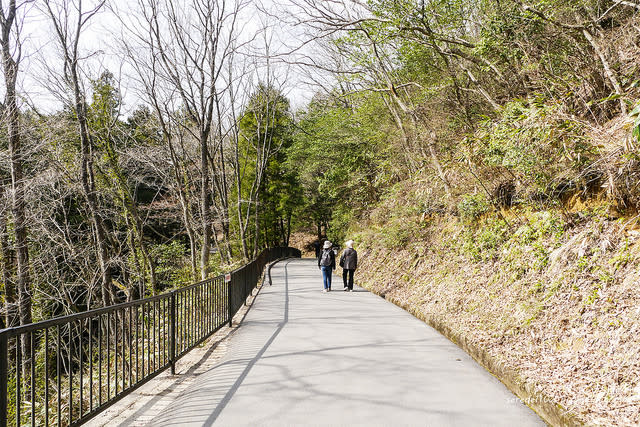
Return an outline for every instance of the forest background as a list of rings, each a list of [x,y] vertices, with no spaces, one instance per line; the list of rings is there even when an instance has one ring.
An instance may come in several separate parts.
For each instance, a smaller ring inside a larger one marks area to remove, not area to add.
[[[247,1],[145,0],[123,3],[39,0],[3,2],[0,23],[4,94],[0,150],[0,284],[2,288],[2,326],[21,324],[155,294],[214,275],[254,256],[264,247],[304,243],[325,237],[337,242],[353,237],[363,256],[362,281],[373,290],[440,317],[520,370],[523,376],[592,423],[640,423],[637,344],[638,214],[640,207],[640,57],[640,6],[636,0],[403,0],[337,1],[291,0],[278,5]],[[101,33],[100,49],[89,30],[108,16],[109,31]],[[307,104],[291,99],[304,84],[314,92]],[[29,37],[33,24],[46,29],[47,37]],[[378,269],[384,259],[392,260],[387,271]]]

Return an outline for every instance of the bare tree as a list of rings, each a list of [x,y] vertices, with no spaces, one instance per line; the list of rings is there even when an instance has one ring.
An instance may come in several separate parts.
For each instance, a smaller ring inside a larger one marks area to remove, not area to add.
[[[9,241],[9,232],[8,228],[9,210],[6,208],[12,205],[6,191],[10,184],[9,180],[3,178],[0,187],[0,264],[1,274],[0,278],[4,286],[4,299],[5,304],[2,308],[3,313],[2,322],[2,327],[9,327],[14,326],[18,323],[19,319],[16,312],[16,291],[15,284],[13,280],[14,272],[13,273],[14,258]]]
[[[306,68],[312,68],[335,75],[335,85],[341,89],[340,95],[345,100],[351,92],[378,92],[400,134],[400,147],[397,152],[404,159],[406,167],[411,171],[417,170],[423,163],[423,159],[429,159],[447,194],[451,193],[450,185],[446,176],[445,169],[437,154],[436,139],[430,136],[426,138],[422,136],[434,134],[421,120],[412,104],[410,88],[420,88],[419,84],[397,74],[393,59],[397,48],[392,37],[380,37],[377,31],[372,34],[372,26],[390,27],[390,33],[399,32],[392,20],[375,15],[368,4],[356,0],[324,2],[315,0],[289,0],[289,7],[294,8],[289,21],[292,26],[304,28],[304,41],[278,59]],[[431,47],[438,53],[449,71],[458,102],[464,107],[460,88],[461,84],[455,72],[450,54],[443,49],[433,30],[424,22],[431,38]],[[332,58],[333,62],[320,61],[302,53],[304,48],[313,44],[320,48],[323,58]],[[359,36],[358,43],[339,43],[337,38],[347,33]],[[404,28],[403,36],[412,31],[419,31],[423,28]],[[493,106],[497,108],[497,103],[490,98]],[[479,92],[489,94],[480,87]]]
[[[189,136],[185,127],[176,124],[178,107],[175,103],[172,95],[173,91],[165,87],[162,80],[158,77],[159,58],[152,54],[152,50],[148,35],[144,32],[136,33],[137,29],[144,28],[149,25],[148,20],[140,26],[137,21],[128,27],[129,33],[138,43],[132,42],[128,36],[122,40],[125,54],[135,73],[134,79],[138,81],[142,98],[149,104],[154,114],[154,118],[161,132],[164,151],[157,156],[145,156],[144,161],[152,167],[157,174],[163,176],[180,202],[183,223],[189,240],[192,279],[197,280],[200,275],[198,271],[197,248],[197,234],[192,213],[192,197],[189,184],[192,180],[189,164],[193,162],[187,144]],[[168,164],[171,176],[166,176],[164,164]],[[121,18],[125,16],[116,12]],[[128,22],[123,22],[126,27]]]
[[[602,21],[606,19],[609,14],[617,8],[626,7],[630,7],[640,9],[640,6],[631,2],[621,1],[614,1],[612,5],[603,12],[596,13],[586,8],[583,9],[585,13],[589,15],[586,19],[579,13],[574,11],[575,22],[569,23],[562,22],[551,17],[545,13],[520,0],[513,0],[519,4],[523,11],[531,13],[559,28],[565,31],[576,33],[580,33],[592,48],[596,56],[600,61],[604,73],[611,85],[615,94],[619,99],[620,110],[623,114],[627,114],[627,107],[623,97],[624,93],[619,78],[613,69],[609,59],[596,39]]]
[[[143,78],[148,93],[152,98],[150,102],[160,117],[167,117],[173,126],[181,126],[197,140],[199,145],[200,192],[199,201],[201,246],[200,251],[200,277],[205,280],[209,273],[209,261],[214,229],[214,220],[212,214],[213,192],[211,162],[211,153],[219,152],[220,140],[215,141],[215,137],[223,135],[215,129],[215,122],[220,95],[226,88],[221,79],[228,56],[233,55],[238,26],[237,20],[241,10],[246,6],[247,1],[220,2],[209,0],[197,0],[185,6],[174,0],[139,0],[138,5],[144,26],[132,30],[149,60],[144,64],[141,60],[136,61],[138,70],[147,65]],[[174,104],[166,98],[178,97],[180,105],[168,112],[167,106]],[[166,137],[171,135],[168,121],[162,124]],[[183,192],[184,208],[189,209]],[[221,196],[225,198],[224,189],[220,188]],[[135,54],[141,54],[138,50],[130,49]]]
[[[50,307],[64,313],[75,313],[102,303],[100,290],[102,273],[96,254],[95,238],[87,205],[84,201],[83,189],[79,178],[79,165],[75,164],[76,151],[68,151],[71,144],[75,145],[78,140],[76,119],[72,116],[61,112],[42,118],[39,129],[43,136],[44,143],[40,151],[30,159],[36,173],[31,181],[29,194],[31,239],[38,252],[31,260],[31,268],[38,285],[35,289],[39,301],[46,301],[45,307]],[[119,214],[114,203],[107,205],[102,203],[101,214],[115,219]]]
[[[75,114],[77,130],[81,145],[81,179],[83,194],[87,203],[96,244],[101,273],[101,290],[102,302],[105,306],[111,304],[114,300],[112,285],[112,271],[109,254],[107,230],[101,215],[96,189],[93,153],[93,143],[88,124],[88,114],[85,88],[81,79],[80,63],[83,58],[79,48],[82,32],[87,26],[90,20],[103,8],[105,0],[99,1],[88,9],[84,9],[82,0],[76,2],[44,0],[44,5],[55,33],[59,51],[63,59],[63,80],[71,94],[67,101],[69,106]]]
[[[2,60],[3,74],[6,92],[3,112],[7,126],[10,163],[11,187],[11,206],[13,221],[13,229],[17,268],[15,285],[17,290],[19,321],[22,325],[32,322],[32,294],[29,270],[29,259],[28,236],[25,211],[25,192],[23,170],[24,155],[21,142],[20,125],[20,113],[17,100],[16,86],[22,54],[20,35],[21,23],[18,17],[19,10],[24,8],[28,2],[22,2],[17,4],[15,0],[10,0],[7,5],[0,3],[0,44],[2,52]],[[22,354],[26,355],[23,365],[23,371],[27,372],[32,361],[28,360],[31,343],[24,335],[21,341]],[[7,250],[7,240],[3,237],[3,258],[9,254]],[[6,266],[8,261],[5,257],[5,265],[4,274],[6,280],[9,272]],[[10,288],[6,295],[11,298],[14,293]],[[4,286],[11,287],[11,280],[7,280]]]
[[[144,236],[143,223],[129,180],[121,166],[120,155],[118,144],[130,137],[122,131],[121,120],[121,107],[120,90],[117,86],[117,79],[108,71],[102,73],[99,79],[93,81],[94,91],[91,109],[91,125],[96,145],[102,151],[108,178],[111,183],[110,188],[113,192],[114,198],[119,201],[128,235],[129,252],[133,257],[136,270],[140,271],[143,279],[146,275],[147,268],[149,275],[149,284],[152,295],[156,295],[157,287],[157,282],[155,262],[150,255]],[[137,294],[143,298],[146,293],[144,279],[139,283],[140,288],[135,292],[132,283],[128,298],[132,298]],[[142,260],[138,258],[138,249]]]

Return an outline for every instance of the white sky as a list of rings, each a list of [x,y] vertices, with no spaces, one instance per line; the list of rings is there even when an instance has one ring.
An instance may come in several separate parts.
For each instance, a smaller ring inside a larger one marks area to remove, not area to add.
[[[20,92],[25,98],[25,104],[35,105],[41,112],[50,112],[61,109],[62,104],[47,87],[51,87],[55,82],[54,75],[59,73],[62,63],[55,44],[56,38],[48,18],[34,3],[22,8],[24,23],[21,36],[23,43],[23,58],[20,71]],[[121,82],[125,115],[141,104],[133,79],[126,77],[130,71],[120,53],[118,40],[123,31],[120,21],[110,10],[114,9],[125,13],[134,13],[130,5],[136,1],[118,0],[109,0],[111,3],[92,18],[81,38],[81,48],[87,57],[83,62],[82,67],[86,74],[84,78],[95,78],[108,68]],[[266,23],[270,26],[271,51],[275,54],[287,51],[292,47],[300,44],[302,36],[301,31],[286,24],[280,19],[261,13],[255,1],[250,1],[245,16],[247,23],[243,31],[249,35]],[[285,66],[277,61],[273,63],[281,81],[283,91],[289,98],[294,110],[304,107],[316,90],[305,83],[307,81],[300,69]],[[273,0],[263,0],[260,7],[275,11],[273,15],[283,14]],[[85,11],[95,4],[95,0],[82,0]],[[77,0],[53,0],[66,1],[68,5],[74,4]]]

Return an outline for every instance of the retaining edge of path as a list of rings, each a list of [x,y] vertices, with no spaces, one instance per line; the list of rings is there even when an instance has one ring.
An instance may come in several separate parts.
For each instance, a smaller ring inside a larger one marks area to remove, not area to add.
[[[453,330],[448,324],[434,315],[425,314],[416,308],[388,296],[373,292],[406,311],[435,329],[441,334],[462,349],[489,372],[493,375],[546,422],[552,426],[565,427],[575,427],[584,426],[585,422],[575,413],[565,408],[545,393],[536,389],[534,385],[521,378],[519,374],[513,369],[508,367],[493,357],[485,350],[472,343],[469,339]]]

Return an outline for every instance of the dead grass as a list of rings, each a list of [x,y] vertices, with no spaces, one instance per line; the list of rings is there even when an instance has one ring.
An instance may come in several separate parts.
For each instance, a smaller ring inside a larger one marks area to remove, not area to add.
[[[432,314],[447,321],[453,330],[467,337],[513,369],[565,407],[580,415],[589,425],[640,425],[640,273],[638,269],[640,257],[638,232],[623,226],[624,222],[598,218],[584,220],[580,225],[553,236],[545,235],[533,242],[522,243],[512,237],[499,247],[495,259],[475,262],[460,248],[465,229],[451,218],[434,221],[424,234],[429,234],[428,245],[422,240],[413,240],[402,249],[392,251],[372,243],[381,240],[380,236],[362,234],[360,277],[366,286],[379,293],[386,294],[426,314]],[[540,245],[548,255],[545,266],[535,268]]]
[[[313,244],[317,238],[313,233],[306,231],[299,231],[292,234],[290,238],[289,246],[293,247],[298,248],[302,251],[302,257],[315,257],[315,254]]]

